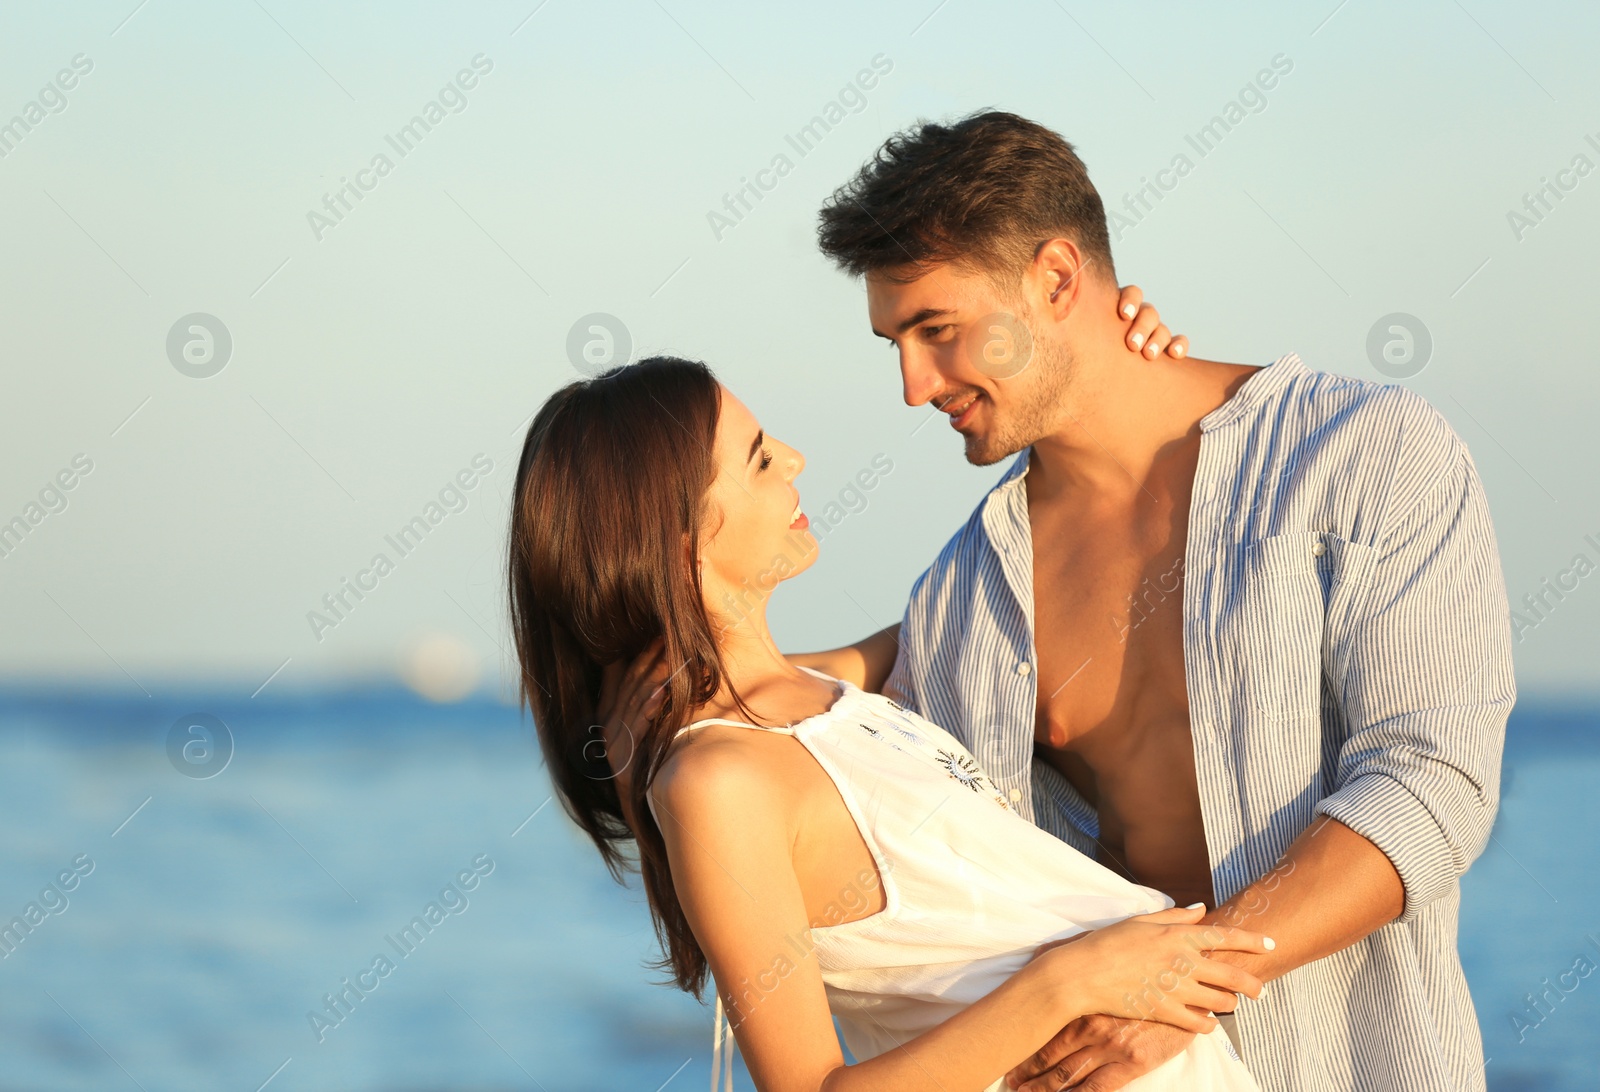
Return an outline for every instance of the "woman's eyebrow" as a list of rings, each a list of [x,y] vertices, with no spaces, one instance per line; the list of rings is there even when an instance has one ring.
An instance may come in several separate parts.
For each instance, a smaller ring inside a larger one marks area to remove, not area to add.
[[[760,448],[764,439],[764,430],[759,430],[751,444],[747,458],[747,462],[754,458],[755,454]]]

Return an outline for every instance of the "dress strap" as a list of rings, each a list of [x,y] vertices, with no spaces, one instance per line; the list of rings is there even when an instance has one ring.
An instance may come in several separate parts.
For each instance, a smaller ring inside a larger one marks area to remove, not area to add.
[[[733,1092],[733,1055],[734,1039],[720,993],[713,984],[716,995],[715,1022],[713,1038],[713,1058],[711,1072],[711,1092]],[[723,1088],[719,1089],[719,1074],[723,1079]]]
[[[734,726],[793,735],[797,726],[827,716],[833,712],[835,707],[831,705],[828,709],[798,721],[794,725],[778,726],[755,725],[749,722],[724,718],[707,718],[695,721],[678,730],[674,737],[692,729],[715,724]],[[845,698],[858,689],[852,683],[798,664],[802,670],[820,679],[835,684],[838,691],[837,701]]]
[[[678,734],[709,725],[726,725],[787,734],[792,734],[792,728],[788,726],[764,726],[742,721],[720,718],[707,718],[694,722],[679,729]]]

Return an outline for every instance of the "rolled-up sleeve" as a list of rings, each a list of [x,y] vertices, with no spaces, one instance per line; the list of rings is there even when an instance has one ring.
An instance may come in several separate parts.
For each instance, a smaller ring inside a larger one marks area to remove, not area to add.
[[[1399,474],[1419,484],[1375,544],[1377,554],[1342,637],[1344,670],[1336,684],[1348,734],[1337,756],[1336,790],[1319,802],[1315,810],[1345,824],[1375,844],[1393,862],[1405,889],[1404,923],[1449,890],[1486,845],[1496,810],[1505,724],[1515,698],[1509,612],[1496,543],[1484,493],[1470,455],[1453,435],[1430,459]]]

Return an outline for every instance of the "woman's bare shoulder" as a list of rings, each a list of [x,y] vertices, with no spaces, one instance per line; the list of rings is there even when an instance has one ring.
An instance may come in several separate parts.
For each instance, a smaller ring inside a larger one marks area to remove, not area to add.
[[[657,809],[672,815],[678,823],[691,826],[722,823],[783,809],[787,804],[793,771],[791,758],[780,744],[784,737],[752,728],[713,724],[695,728],[674,744],[648,790]]]

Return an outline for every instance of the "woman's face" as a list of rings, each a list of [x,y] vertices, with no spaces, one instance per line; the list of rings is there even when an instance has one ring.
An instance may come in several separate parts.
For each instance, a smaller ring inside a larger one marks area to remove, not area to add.
[[[810,521],[801,511],[795,480],[806,463],[799,452],[765,433],[749,409],[723,385],[713,457],[718,471],[708,494],[708,511],[701,538],[701,578],[708,609],[726,625],[734,625],[750,614],[778,582],[809,567],[817,555],[817,542],[808,529]]]

